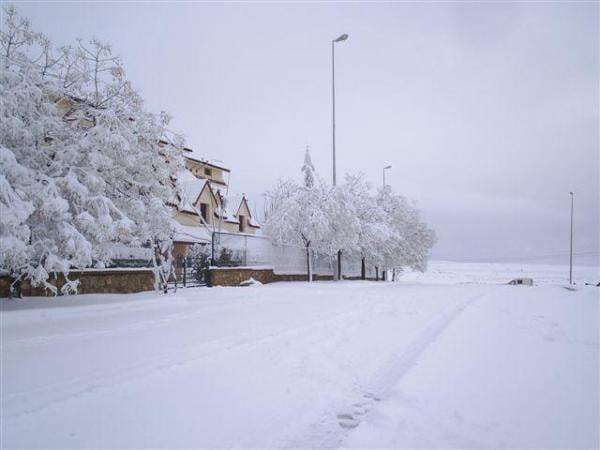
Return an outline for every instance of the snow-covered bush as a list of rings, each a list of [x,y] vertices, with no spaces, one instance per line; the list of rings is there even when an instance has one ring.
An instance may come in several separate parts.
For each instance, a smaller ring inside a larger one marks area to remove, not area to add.
[[[113,243],[154,246],[157,265],[168,264],[171,258],[163,253],[171,247],[170,213],[164,204],[173,197],[172,178],[182,165],[178,138],[169,138],[167,127],[170,118],[165,114],[155,115],[144,111],[142,100],[127,80],[120,62],[108,45],[93,39],[88,45],[82,41],[55,51],[45,37],[30,30],[29,23],[20,17],[13,7],[4,10],[5,22],[1,34],[0,108],[0,157],[3,163],[0,178],[2,218],[0,233],[4,249],[0,255],[0,267],[10,272],[17,281],[27,277],[35,285],[42,285],[55,292],[55,288],[47,282],[50,272],[60,272],[67,276],[70,268],[102,267],[111,262]],[[77,284],[68,282],[63,291],[73,290]],[[156,271],[158,281],[160,274],[171,269],[163,268]]]

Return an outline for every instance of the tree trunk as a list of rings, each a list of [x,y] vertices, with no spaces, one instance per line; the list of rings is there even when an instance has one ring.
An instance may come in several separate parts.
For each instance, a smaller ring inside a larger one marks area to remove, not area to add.
[[[341,259],[342,251],[340,250],[338,250],[337,257],[337,279],[340,280],[342,279],[341,266]]]
[[[22,277],[11,274],[10,279],[11,282],[9,290],[9,298],[22,298]]]
[[[396,269],[394,268],[393,270],[392,281],[395,282],[396,280]]]
[[[312,270],[311,255],[310,248],[310,244],[306,244],[306,250],[307,270],[307,280],[308,282],[312,282],[313,277]]]
[[[379,281],[379,272],[378,267],[375,267],[375,276],[376,280],[374,281]]]
[[[361,261],[361,279],[364,280],[366,279],[366,271],[365,258],[362,258]]]

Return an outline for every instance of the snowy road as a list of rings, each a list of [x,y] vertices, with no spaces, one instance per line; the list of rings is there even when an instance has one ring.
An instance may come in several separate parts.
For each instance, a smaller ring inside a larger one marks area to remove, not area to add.
[[[594,287],[571,293],[559,286],[513,287],[490,284],[450,284],[345,282],[341,283],[286,283],[250,288],[189,289],[173,295],[141,294],[125,296],[61,299],[40,310],[34,302],[5,306],[2,315],[2,443],[5,448],[160,447],[305,447],[598,447],[598,292]]]

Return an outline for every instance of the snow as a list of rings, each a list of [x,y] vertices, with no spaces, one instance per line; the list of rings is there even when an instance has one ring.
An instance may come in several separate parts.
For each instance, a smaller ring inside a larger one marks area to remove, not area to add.
[[[245,287],[255,286],[259,286],[263,284],[259,281],[254,279],[255,278],[250,277],[250,278],[239,283],[241,284],[238,285]]]
[[[211,232],[204,226],[195,226],[185,225],[173,220],[172,223],[174,230],[174,235],[173,240],[176,242],[199,243],[210,243],[212,239],[211,236]]]
[[[575,300],[568,294],[556,296],[555,288],[543,288],[532,291],[503,287],[473,303],[444,330],[443,338],[433,342],[414,367],[385,392],[385,398],[345,444],[349,448],[379,447],[412,448],[436,447],[455,448],[598,448],[598,302],[597,289],[592,287]]]
[[[249,288],[180,288],[176,294],[85,295],[47,299],[2,300],[2,446],[36,448],[280,448],[458,448],[562,448],[598,448],[598,362],[598,288],[583,285],[583,281],[599,281],[598,268],[576,268],[576,290],[565,290],[568,267],[502,265],[434,263],[426,274],[406,273],[399,283],[356,281],[305,283],[277,283]],[[506,286],[515,273],[534,278],[535,286]]]
[[[113,259],[136,259],[151,260],[153,255],[153,249],[145,247],[136,247],[119,243],[114,243],[110,245],[110,249]]]
[[[225,202],[224,215],[226,221],[233,223],[239,223],[239,219],[237,218],[237,214],[245,197],[243,194],[234,193],[231,191],[229,191],[226,198]]]
[[[187,169],[185,169],[178,172],[176,176],[177,184],[177,194],[181,200],[180,209],[186,211],[196,213],[198,210],[194,206],[207,181],[205,178],[198,177]],[[174,203],[178,203],[176,200]]]

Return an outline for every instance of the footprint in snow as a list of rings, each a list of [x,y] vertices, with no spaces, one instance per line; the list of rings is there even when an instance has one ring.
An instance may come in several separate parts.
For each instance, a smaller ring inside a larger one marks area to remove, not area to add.
[[[367,409],[363,403],[357,403],[353,405],[353,414],[361,416],[367,413]]]
[[[345,429],[351,429],[355,428],[359,425],[361,417],[367,414],[374,402],[380,401],[380,398],[374,394],[368,392],[363,395],[364,400],[354,403],[351,408],[352,412],[346,412],[337,414],[338,425]]]
[[[355,419],[353,415],[348,413],[341,413],[337,415],[338,422],[339,424],[342,428],[351,429],[355,428],[358,426],[359,422]]]
[[[375,394],[368,392],[364,394],[364,397],[371,400],[376,401],[380,401],[380,398],[375,395]]]

